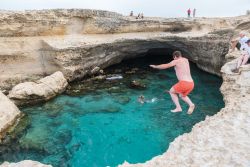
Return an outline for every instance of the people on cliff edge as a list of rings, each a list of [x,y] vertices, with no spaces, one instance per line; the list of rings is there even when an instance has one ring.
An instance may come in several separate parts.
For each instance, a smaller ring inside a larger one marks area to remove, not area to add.
[[[187,11],[188,17],[189,19],[191,15],[191,10],[190,7]]]
[[[196,9],[194,7],[193,12],[193,18],[195,18],[196,14]]]
[[[133,11],[131,11],[130,14],[130,16],[133,16]]]
[[[167,64],[155,65],[150,65],[150,67],[157,69],[166,69],[174,66],[176,73],[176,74],[178,81],[179,82],[172,86],[172,88],[168,91],[166,92],[170,93],[170,95],[176,107],[175,109],[171,110],[171,112],[180,112],[183,110],[182,109],[179,102],[178,95],[179,93],[179,97],[185,102],[189,105],[188,114],[192,114],[192,113],[194,110],[195,106],[194,104],[187,95],[192,91],[194,87],[194,83],[191,75],[189,63],[188,59],[184,58],[181,53],[180,51],[175,51],[173,54],[173,58],[174,60]]]
[[[141,19],[145,18],[144,17],[143,13],[141,13]]]
[[[250,39],[249,39],[244,43],[247,45],[244,50],[243,52],[245,52],[238,58],[237,65],[236,69],[232,70],[232,71],[237,73],[238,72],[240,67],[243,65],[244,65],[248,62],[250,55]]]
[[[144,17],[143,13],[139,13],[137,17],[135,18],[138,19],[143,19]]]

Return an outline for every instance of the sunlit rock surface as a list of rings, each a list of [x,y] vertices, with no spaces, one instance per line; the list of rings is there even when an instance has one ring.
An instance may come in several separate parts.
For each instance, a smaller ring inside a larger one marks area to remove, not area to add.
[[[35,82],[27,82],[21,83],[15,86],[10,92],[8,96],[11,100],[12,100],[18,105],[22,105],[33,104],[39,102],[46,101],[50,99],[63,92],[66,88],[68,84],[67,80],[63,76],[62,72],[55,72],[55,73],[51,75],[41,79]]]
[[[4,163],[0,165],[0,167],[52,167],[51,165],[47,165],[40,163],[36,161],[26,160],[16,163],[14,163],[4,162]]]
[[[168,150],[162,155],[155,157],[151,160],[140,164],[130,164],[126,162],[119,167],[172,167],[195,166],[218,167],[249,167],[250,163],[250,109],[250,65],[246,65],[240,68],[240,73],[232,73],[232,68],[233,70],[236,66],[237,59],[229,62],[222,67],[223,85],[221,87],[221,91],[224,97],[225,107],[216,115],[206,118],[206,120],[199,123],[194,126],[191,132],[180,136],[171,143]],[[236,58],[239,52],[234,52],[229,54]]]
[[[0,142],[1,144],[1,140],[5,135],[5,134],[8,129],[9,128],[14,125],[19,117],[20,117],[21,113],[19,110],[11,100],[9,100],[0,90]]]
[[[102,69],[110,65],[118,63],[124,59],[145,55],[150,49],[159,48],[168,48],[170,52],[177,49],[182,51],[184,55],[194,62],[202,69],[215,74],[220,75],[220,69],[224,62],[229,46],[228,41],[237,30],[245,29],[249,24],[249,15],[232,18],[197,18],[193,19],[181,18],[167,18],[146,17],[142,20],[138,20],[133,17],[123,16],[117,13],[104,11],[95,10],[61,9],[61,10],[17,11],[0,11],[0,72],[0,88],[7,93],[11,88],[17,84],[28,81],[34,81],[61,70],[68,81],[79,79],[90,73],[97,66]]]

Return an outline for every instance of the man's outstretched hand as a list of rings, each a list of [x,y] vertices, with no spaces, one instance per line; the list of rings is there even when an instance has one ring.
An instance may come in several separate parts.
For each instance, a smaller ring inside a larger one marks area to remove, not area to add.
[[[148,65],[152,68],[156,68],[156,65]]]

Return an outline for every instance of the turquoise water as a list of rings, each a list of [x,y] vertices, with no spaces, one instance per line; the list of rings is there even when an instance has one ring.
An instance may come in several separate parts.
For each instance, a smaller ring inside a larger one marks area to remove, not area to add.
[[[93,167],[116,166],[124,162],[125,160],[131,163],[144,162],[152,158],[165,152],[171,142],[178,136],[191,130],[193,125],[205,119],[206,115],[212,115],[218,112],[224,105],[219,89],[222,81],[217,77],[201,71],[193,65],[191,68],[196,87],[190,96],[197,107],[192,115],[186,115],[187,105],[181,102],[184,112],[178,113],[171,113],[170,111],[174,106],[168,94],[164,93],[164,89],[169,89],[177,81],[173,69],[160,71],[154,70],[147,68],[146,63],[131,71],[130,69],[136,65],[132,62],[114,67],[106,71],[109,73],[119,73],[123,74],[124,79],[113,81],[83,81],[72,85],[67,94],[61,95],[54,99],[43,104],[31,107],[23,108],[22,111],[27,114],[29,122],[25,130],[19,135],[7,146],[0,146],[0,157],[0,161],[17,161],[28,159],[39,161],[43,163],[50,164],[56,167]],[[139,90],[130,88],[130,81],[136,79],[145,84],[147,88]],[[149,102],[144,104],[137,103],[137,97],[143,94]],[[123,66],[122,71],[116,68]]]

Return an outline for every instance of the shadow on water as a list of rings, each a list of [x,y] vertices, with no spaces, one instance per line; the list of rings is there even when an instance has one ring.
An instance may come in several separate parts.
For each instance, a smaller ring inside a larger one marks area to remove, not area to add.
[[[124,162],[125,160],[132,163],[143,162],[166,151],[170,143],[178,136],[184,133],[191,131],[193,125],[205,119],[206,115],[213,115],[219,111],[224,105],[219,89],[222,82],[220,78],[201,71],[192,63],[191,68],[196,87],[189,97],[196,103],[197,107],[195,111],[191,116],[186,114],[186,112],[178,113],[173,113],[169,112],[174,106],[168,94],[164,93],[164,90],[169,89],[177,80],[173,69],[159,71],[148,68],[148,64],[159,64],[164,62],[168,62],[172,59],[170,54],[166,56],[158,55],[153,51],[145,57],[127,60],[118,65],[115,65],[104,70],[106,75],[118,74],[123,76],[123,79],[111,80],[93,80],[89,79],[71,84],[66,93],[46,103],[34,106],[23,108],[22,110],[27,116],[27,124],[18,134],[11,137],[11,142],[5,145],[0,145],[0,162],[6,161],[17,162],[25,159],[29,159],[38,161],[55,166],[76,167],[85,166],[92,167],[115,166]],[[140,95],[144,95],[147,102],[143,104],[138,103],[137,99]],[[181,103],[185,112],[188,107],[182,102]],[[139,85],[130,85],[135,83],[130,81],[136,81]]]

